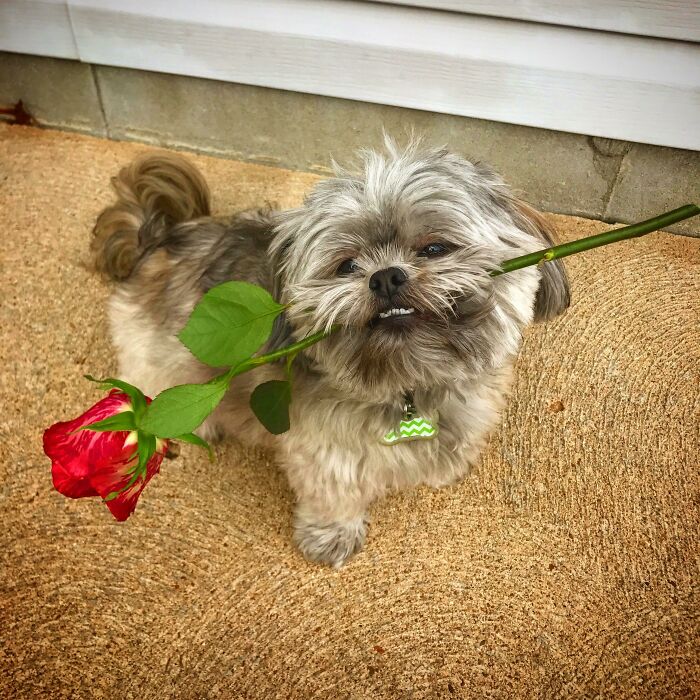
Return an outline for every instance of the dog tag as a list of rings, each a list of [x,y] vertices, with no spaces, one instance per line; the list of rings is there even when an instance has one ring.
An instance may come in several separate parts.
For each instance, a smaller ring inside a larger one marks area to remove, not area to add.
[[[402,419],[397,427],[388,431],[383,437],[381,442],[385,445],[391,446],[402,442],[432,439],[437,435],[438,431],[437,425],[427,418],[417,415],[416,410],[411,397],[407,396],[405,400],[404,409],[404,413]]]

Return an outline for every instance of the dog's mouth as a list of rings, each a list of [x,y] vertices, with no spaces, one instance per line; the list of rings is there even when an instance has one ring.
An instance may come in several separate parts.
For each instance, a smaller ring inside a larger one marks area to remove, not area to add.
[[[446,322],[446,318],[433,311],[428,311],[413,306],[407,303],[385,308],[372,317],[367,325],[371,329],[380,328],[385,329],[408,330],[422,323]],[[450,306],[451,313],[450,317],[454,319],[460,318],[462,314],[458,299],[454,299]]]
[[[406,328],[411,326],[420,318],[420,314],[414,307],[408,306],[395,306],[384,310],[380,312],[370,320],[369,325],[372,329],[380,327],[387,328]]]

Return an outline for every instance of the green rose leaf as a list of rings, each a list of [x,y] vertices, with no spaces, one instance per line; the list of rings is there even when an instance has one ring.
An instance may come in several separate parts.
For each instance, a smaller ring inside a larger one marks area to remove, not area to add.
[[[270,336],[275,318],[286,308],[278,303],[263,288],[245,282],[231,281],[214,287],[207,292],[194,309],[187,323],[178,336],[181,341],[199,360],[213,367],[234,366],[251,357]]]
[[[131,400],[133,410],[137,424],[146,409],[146,401],[145,396],[141,390],[125,381],[110,377],[103,379],[98,379],[86,374],[85,378],[100,385],[103,389],[116,388],[128,395]]]
[[[271,434],[281,434],[289,430],[290,425],[289,412],[289,406],[291,402],[291,386],[289,381],[272,380],[257,386],[250,397],[250,406],[257,418]]]
[[[141,429],[161,438],[175,438],[192,432],[202,423],[220,402],[228,388],[228,380],[224,374],[205,384],[186,384],[173,387],[160,393],[148,407],[140,423]]]
[[[147,471],[147,465],[151,458],[156,453],[156,437],[152,434],[139,431],[138,436],[138,449],[137,447],[139,461],[138,462],[137,473],[145,475]]]
[[[203,439],[193,433],[187,433],[189,434],[177,435],[174,439],[189,443],[200,447],[208,451],[210,461],[214,461],[214,453],[210,445]]]
[[[132,431],[136,429],[135,418],[134,413],[130,411],[124,411],[83,427],[73,432],[78,432],[84,430],[89,430],[98,432],[119,431]]]

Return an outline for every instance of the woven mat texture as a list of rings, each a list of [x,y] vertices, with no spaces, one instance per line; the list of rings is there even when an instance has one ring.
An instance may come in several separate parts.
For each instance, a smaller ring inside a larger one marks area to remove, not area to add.
[[[146,146],[21,127],[0,126],[0,293],[0,697],[15,698],[584,698],[700,698],[699,525],[700,241],[661,233],[568,259],[574,302],[566,316],[527,332],[511,400],[477,472],[457,487],[437,491],[421,488],[397,494],[375,505],[366,550],[339,572],[306,563],[291,544],[291,495],[270,454],[232,444],[218,446],[215,464],[189,445],[152,480],[131,520],[118,525],[98,499],[71,501],[52,490],[49,462],[40,449],[43,428],[79,414],[100,396],[82,374],[107,375],[116,371],[105,322],[106,286],[86,268],[88,234],[98,211],[112,199],[108,179]],[[297,204],[317,176],[193,155],[211,184],[218,213],[271,201],[283,207]],[[603,223],[552,215],[564,241],[608,229]]]

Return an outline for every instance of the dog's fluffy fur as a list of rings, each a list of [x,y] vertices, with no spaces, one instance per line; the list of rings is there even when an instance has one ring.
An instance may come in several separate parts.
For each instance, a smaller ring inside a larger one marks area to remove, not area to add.
[[[524,327],[532,321],[554,317],[569,305],[569,287],[563,266],[558,261],[497,277],[488,275],[502,261],[540,248],[552,241],[545,219],[514,197],[494,171],[441,149],[424,149],[415,143],[401,150],[389,141],[385,153],[365,152],[357,175],[338,168],[336,177],[318,183],[300,208],[285,212],[247,211],[222,220],[211,217],[208,188],[200,174],[185,158],[164,153],[142,157],[121,171],[113,182],[119,199],[97,219],[92,246],[96,267],[118,283],[108,305],[112,332],[119,358],[120,375],[152,396],[172,385],[209,380],[215,371],[199,363],[176,338],[194,305],[211,286],[230,280],[243,280],[263,286],[291,308],[275,329],[273,344],[280,345],[338,323],[343,329],[296,359],[290,431],[273,441],[297,500],[294,536],[300,550],[311,560],[339,566],[364,545],[367,506],[387,491],[423,483],[439,488],[466,475],[498,420]],[[250,412],[247,398],[254,385],[283,373],[279,367],[266,366],[236,379],[230,393],[199,431],[208,440],[229,433],[244,441],[272,442]],[[411,392],[419,414],[439,418],[439,435],[432,440],[408,442],[387,447],[379,441],[400,420],[406,393]],[[408,278],[391,300],[378,297],[367,284],[373,272],[395,266]],[[378,321],[378,314],[390,307],[414,308],[415,313],[400,320]]]

